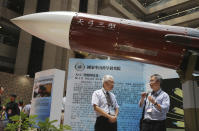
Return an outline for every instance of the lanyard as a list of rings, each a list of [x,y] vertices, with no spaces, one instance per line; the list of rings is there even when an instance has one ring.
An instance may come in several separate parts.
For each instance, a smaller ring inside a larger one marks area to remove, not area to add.
[[[156,101],[157,97],[161,94],[162,90],[161,89],[159,93],[157,93],[157,95],[154,95],[155,93],[152,92],[150,96],[152,96],[155,101]],[[148,100],[149,102],[148,106],[149,104],[149,107],[152,107],[152,103]],[[152,95],[152,93],[153,93],[153,94]]]

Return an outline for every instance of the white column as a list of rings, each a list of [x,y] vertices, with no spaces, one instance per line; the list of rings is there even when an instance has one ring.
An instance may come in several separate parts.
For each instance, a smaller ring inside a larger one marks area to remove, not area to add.
[[[56,46],[46,42],[45,44],[43,60],[42,66],[42,70],[44,70],[54,68],[61,69],[65,69],[64,64],[65,66],[66,58],[66,54],[65,56],[66,52],[67,54],[66,49]],[[58,0],[60,1],[54,0],[50,0],[50,6],[49,11],[58,11],[63,10],[67,8],[67,5],[68,1],[66,0]]]
[[[29,59],[31,49],[32,37],[31,35],[26,32],[22,30],[21,30],[17,52],[15,68],[14,73],[18,75],[22,75],[27,74],[28,71]],[[25,0],[24,13],[24,15],[34,13],[36,12],[37,4],[37,0]]]
[[[91,14],[97,14],[98,4],[98,0],[88,0],[88,8],[87,12]]]
[[[183,101],[184,115],[185,125],[186,131],[198,131],[199,129],[199,88],[196,81],[189,80],[182,84],[183,94]]]

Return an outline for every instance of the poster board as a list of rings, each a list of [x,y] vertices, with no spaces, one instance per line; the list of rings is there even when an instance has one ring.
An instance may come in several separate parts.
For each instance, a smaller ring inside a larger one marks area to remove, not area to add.
[[[35,74],[35,78],[34,82],[32,98],[30,115],[37,115],[37,122],[39,121],[43,121],[47,118],[49,117],[50,120],[57,120],[59,121],[54,124],[58,126],[60,122],[61,113],[62,103],[63,94],[64,86],[65,75],[65,71],[60,70],[56,69],[50,69],[44,71],[38,72]]]

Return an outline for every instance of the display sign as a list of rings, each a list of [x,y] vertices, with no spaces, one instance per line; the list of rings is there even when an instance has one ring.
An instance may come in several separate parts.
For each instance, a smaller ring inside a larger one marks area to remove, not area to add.
[[[49,69],[51,70],[47,70],[35,73],[35,77],[33,91],[32,98],[30,115],[37,115],[37,122],[39,121],[43,121],[47,118],[49,118],[51,120],[58,120],[58,122],[54,124],[58,126],[60,122],[62,102],[64,85],[65,75],[65,71],[63,71],[55,69]]]
[[[129,61],[115,60],[102,60],[80,59],[70,59],[67,86],[66,103],[65,112],[64,123],[71,126],[73,131],[93,131],[96,118],[96,115],[91,104],[92,93],[96,90],[102,88],[102,80],[103,76],[108,74],[113,76],[115,84],[114,83],[114,88],[112,91],[115,95],[119,105],[118,128],[119,131],[126,131],[134,129],[134,131],[139,131],[139,122],[141,115],[142,109],[138,108],[138,104],[140,97],[140,93],[145,90],[144,75],[143,76],[144,67],[142,63],[133,62]]]

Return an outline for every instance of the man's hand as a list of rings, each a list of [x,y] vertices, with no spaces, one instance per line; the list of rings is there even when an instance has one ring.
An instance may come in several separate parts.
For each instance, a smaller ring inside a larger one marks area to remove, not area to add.
[[[139,105],[141,108],[144,102],[144,100],[147,94],[146,92],[142,92],[141,94],[141,98],[139,102]]]
[[[12,110],[10,108],[8,111],[8,114],[11,114],[12,112]]]
[[[141,95],[142,98],[144,99],[146,97],[147,93],[146,92],[142,92]]]
[[[1,108],[4,110],[6,110],[6,107],[4,106]]]
[[[155,101],[152,96],[148,96],[148,100],[153,104],[155,104]]]
[[[117,121],[117,117],[115,116],[109,115],[109,119],[108,117],[109,121],[109,122],[113,123]]]
[[[109,119],[109,122],[113,123],[117,121],[117,119],[118,111],[119,111],[117,107],[116,110],[116,115],[114,116],[107,113],[99,107],[97,105],[93,105],[95,111],[99,113],[103,116]]]

